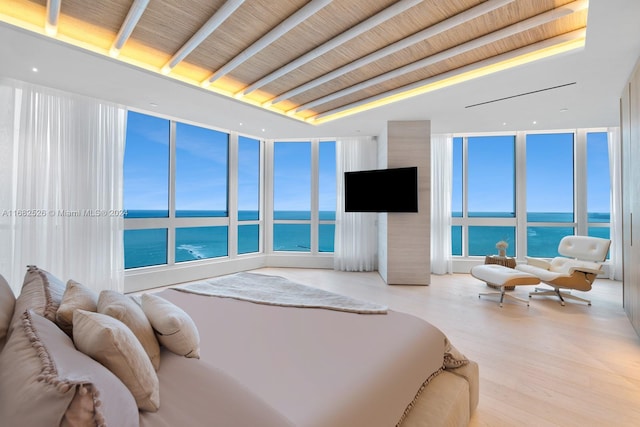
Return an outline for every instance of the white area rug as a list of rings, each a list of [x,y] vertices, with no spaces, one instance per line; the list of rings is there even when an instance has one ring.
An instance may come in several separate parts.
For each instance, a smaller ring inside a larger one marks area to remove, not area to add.
[[[172,289],[197,294],[238,299],[257,303],[282,306],[313,308],[320,308],[364,314],[386,314],[388,307],[355,299],[297,283],[282,277],[243,272],[180,286]]]

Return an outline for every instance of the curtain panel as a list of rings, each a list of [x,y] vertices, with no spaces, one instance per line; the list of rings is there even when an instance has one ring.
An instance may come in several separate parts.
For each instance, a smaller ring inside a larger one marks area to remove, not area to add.
[[[449,274],[453,272],[452,260],[451,215],[453,149],[453,139],[451,135],[431,135],[431,272],[435,274]]]
[[[0,80],[0,228],[0,273],[6,277],[15,293],[19,293],[26,265],[37,265],[63,280],[73,279],[97,291],[108,289],[122,291],[124,287],[123,232],[123,168],[126,116],[126,110],[118,105],[11,80]]]
[[[610,232],[611,244],[609,258],[610,267],[609,274],[609,278],[613,280],[622,280],[623,247],[622,212],[622,172],[620,127],[608,128],[608,142],[611,190],[610,207]]]
[[[377,143],[373,137],[362,137],[360,138],[343,138],[336,141],[337,185],[336,193],[337,199],[334,252],[334,269],[342,271],[372,271],[376,269],[377,249],[377,230],[376,225],[377,213],[344,212],[344,172],[377,169]]]

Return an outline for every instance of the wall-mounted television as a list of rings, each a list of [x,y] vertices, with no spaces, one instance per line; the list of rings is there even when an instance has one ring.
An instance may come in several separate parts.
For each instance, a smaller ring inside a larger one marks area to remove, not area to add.
[[[418,212],[418,167],[404,167],[398,168],[349,172],[345,172],[344,177],[345,201],[345,212]]]

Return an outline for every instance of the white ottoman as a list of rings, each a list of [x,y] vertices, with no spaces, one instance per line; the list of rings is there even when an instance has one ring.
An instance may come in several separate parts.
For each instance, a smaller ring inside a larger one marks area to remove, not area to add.
[[[540,283],[539,278],[534,275],[507,267],[495,264],[475,265],[471,270],[471,275],[476,278],[494,286],[499,288],[499,292],[493,292],[479,293],[479,298],[483,295],[500,295],[500,307],[502,307],[505,296],[521,302],[526,303],[529,307],[529,301],[505,293],[505,287],[512,287],[522,285],[535,285]]]

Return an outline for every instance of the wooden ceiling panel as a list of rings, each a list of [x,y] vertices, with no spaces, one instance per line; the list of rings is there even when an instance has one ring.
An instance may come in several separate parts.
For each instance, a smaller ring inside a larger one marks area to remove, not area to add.
[[[395,2],[395,0],[381,0],[374,2],[367,0],[335,0],[314,15],[294,28],[278,40],[253,57],[232,73],[235,78],[248,84],[255,82],[265,75],[281,67],[330,40],[369,18]]]
[[[171,56],[181,48],[191,37],[213,14],[223,4],[225,0],[151,0],[130,37],[137,42],[167,54]]]
[[[129,10],[133,0],[114,0],[107,2],[103,2],[95,1],[89,2],[81,0],[62,0],[60,13],[77,19],[95,26],[103,28],[114,33],[118,32]]]
[[[246,0],[179,63],[173,64],[169,75],[192,83],[211,82],[215,91],[229,94],[246,92],[245,99],[253,103],[262,103],[277,98],[273,108],[277,111],[299,109],[295,117],[302,119],[349,106],[423,81],[486,59],[586,27],[588,2],[581,0],[425,0],[300,65],[295,60],[388,8],[398,6],[402,0],[334,0],[256,52],[247,55],[246,50],[306,5],[314,4],[307,0]],[[122,55],[146,65],[147,69],[158,70],[225,4],[225,0],[151,0],[122,50]],[[106,0],[91,2],[80,0],[62,0],[58,33],[82,46],[93,45],[100,54],[108,50],[135,0]],[[45,20],[46,0],[8,0],[12,6],[7,16],[19,16],[18,6],[24,3],[24,22],[32,26]],[[423,39],[424,30],[452,18],[456,25]],[[459,23],[460,15],[466,16],[480,9],[488,12]],[[554,9],[571,4],[561,17]],[[276,77],[263,78],[280,70]],[[243,61],[234,61],[240,55]]]
[[[200,67],[213,71],[217,70],[271,30],[284,20],[306,4],[307,0],[292,0],[273,2],[261,0],[247,0],[206,40],[185,59]]]

